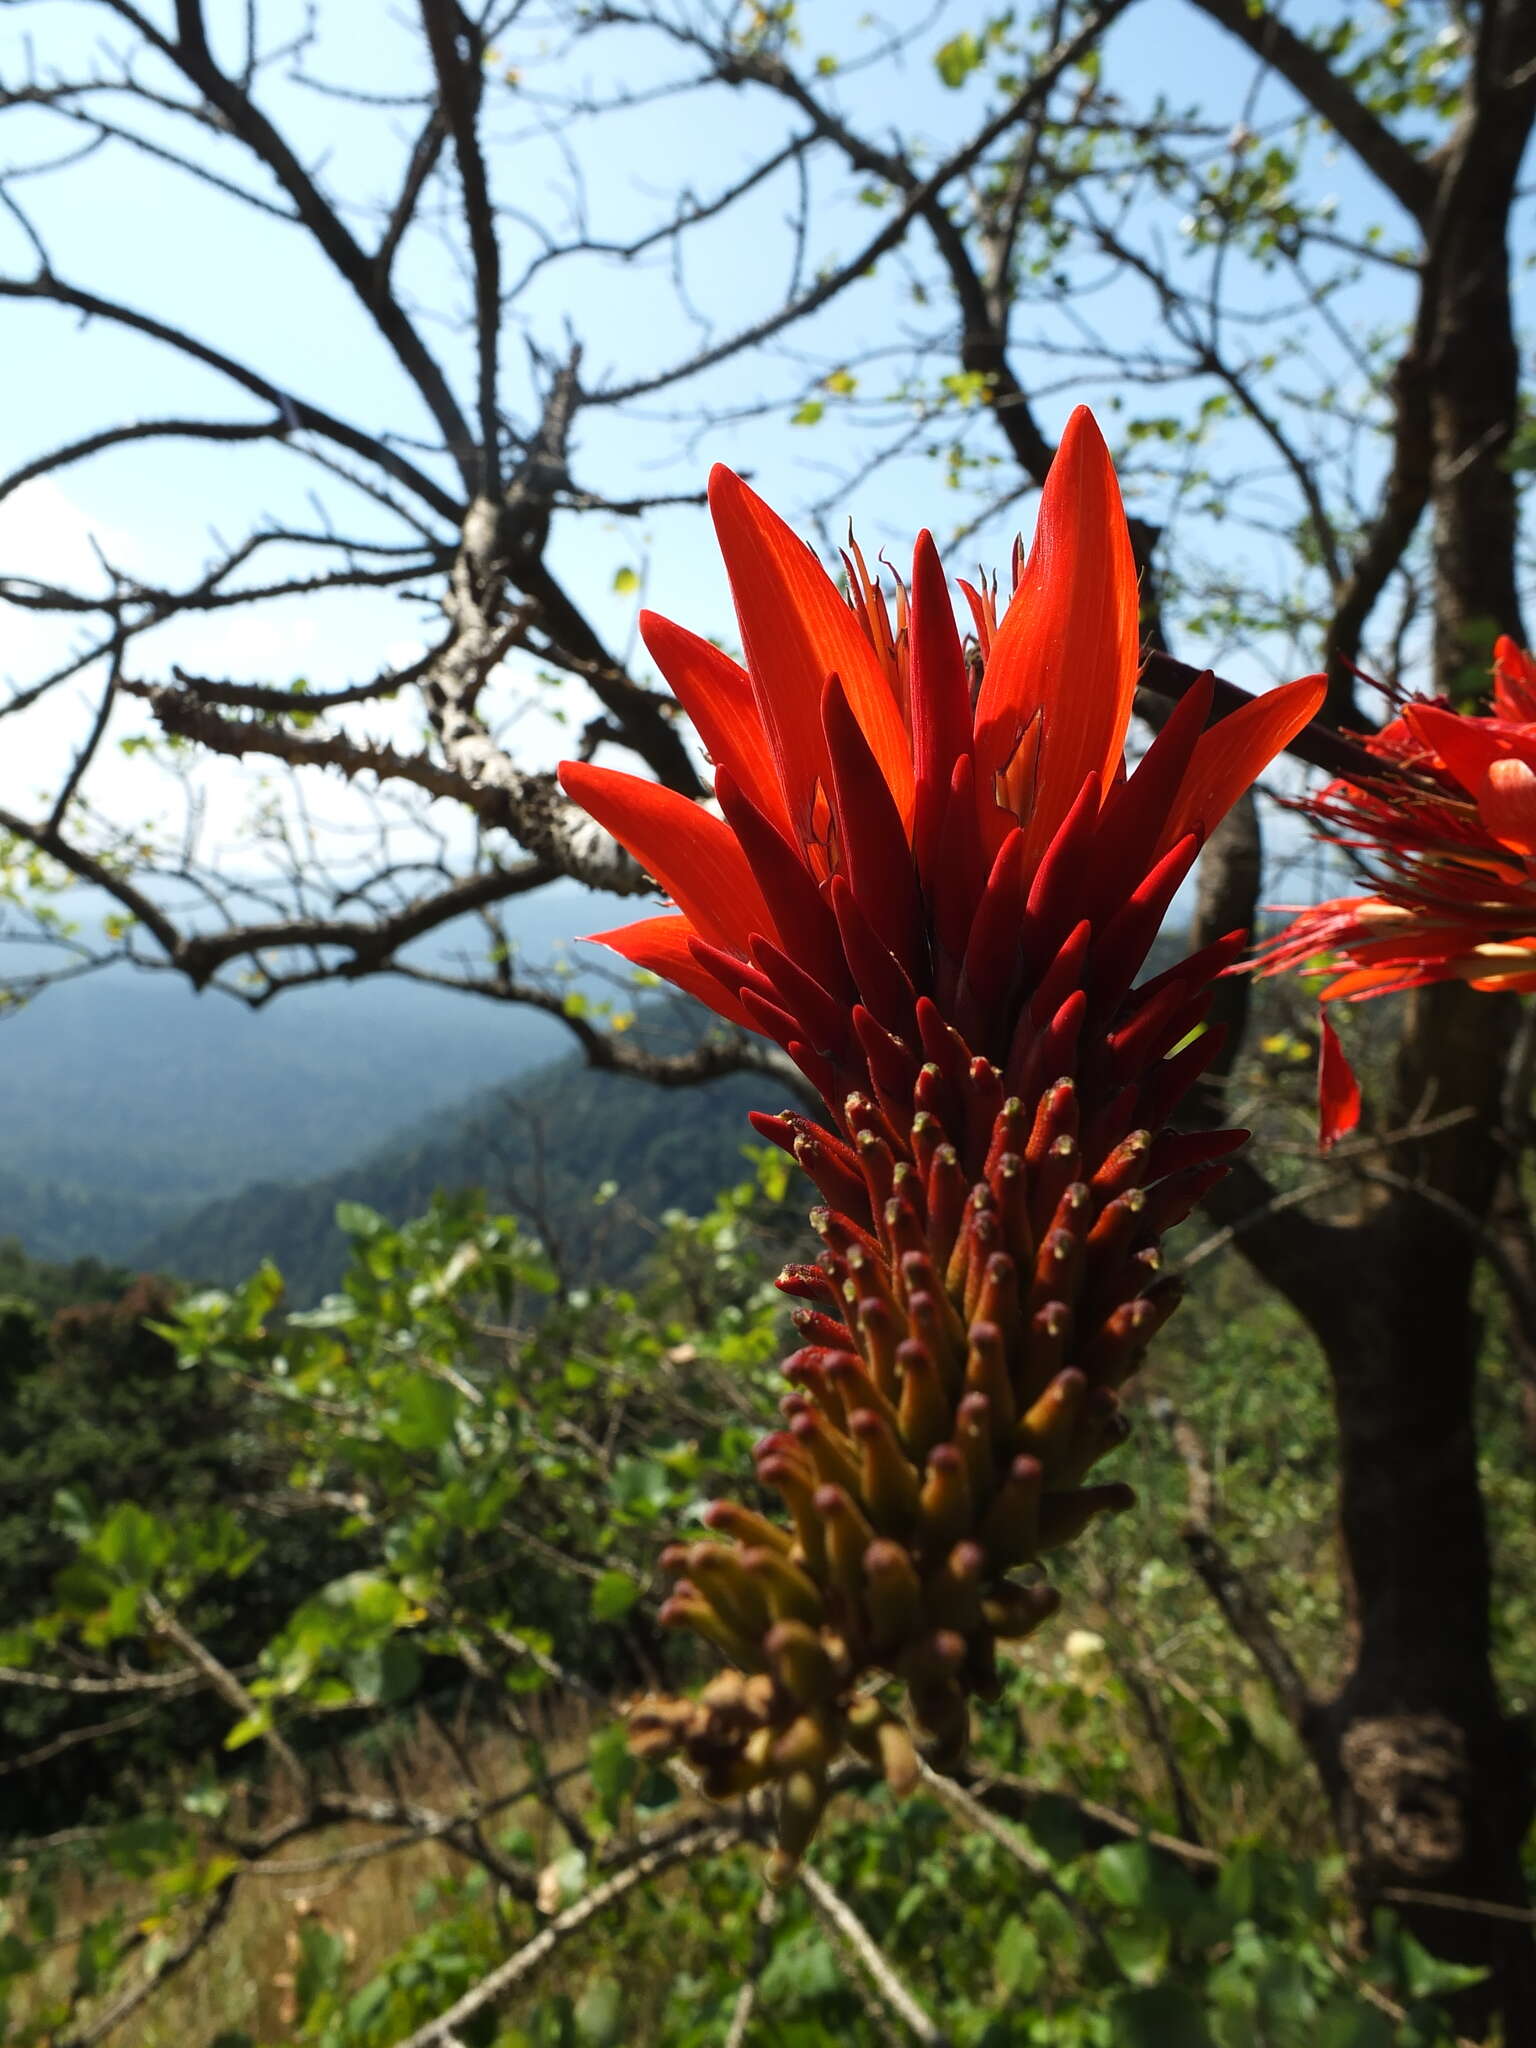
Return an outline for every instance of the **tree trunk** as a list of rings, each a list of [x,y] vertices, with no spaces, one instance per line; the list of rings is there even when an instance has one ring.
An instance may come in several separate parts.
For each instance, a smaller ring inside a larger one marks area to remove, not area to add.
[[[1477,1464],[1474,1398],[1481,1329],[1471,1301],[1477,1245],[1441,1208],[1406,1189],[1376,1196],[1345,1237],[1328,1312],[1311,1316],[1332,1373],[1340,1442],[1341,1522],[1354,1646],[1353,1669],[1337,1697],[1315,1711],[1306,1735],[1325,1779],[1363,1912],[1385,1901],[1435,1953],[1489,1968],[1492,1980],[1463,1999],[1460,2024],[1476,2027],[1503,2010],[1507,2042],[1536,2044],[1536,1951],[1529,1928],[1479,1914],[1397,1899],[1394,1892],[1425,1892],[1518,1907],[1527,1903],[1519,1852],[1536,1807],[1531,1731],[1503,1715],[1490,1662],[1490,1564]],[[1465,1123],[1399,1151],[1394,1167],[1484,1217],[1503,1163],[1496,1140],[1500,1084],[1518,1017],[1516,1002],[1445,986],[1410,998],[1395,1091],[1401,1109],[1421,1108],[1430,1119],[1465,1106],[1474,1112]]]
[[[1503,1714],[1490,1661],[1490,1557],[1477,1466],[1475,1383],[1482,1334],[1471,1297],[1480,1244],[1508,1161],[1501,1137],[1504,1088],[1519,1019],[1518,1001],[1448,985],[1400,1002],[1404,1030],[1382,1126],[1390,1132],[1466,1109],[1465,1120],[1391,1151],[1393,1174],[1434,1191],[1439,1203],[1409,1187],[1371,1188],[1354,1218],[1333,1226],[1266,1218],[1239,1240],[1315,1329],[1331,1369],[1340,1440],[1340,1508],[1353,1641],[1352,1671],[1336,1697],[1303,1714],[1303,1732],[1326,1785],[1363,1912],[1385,1902],[1433,1952],[1486,1967],[1491,1977],[1458,2001],[1458,2024],[1475,2032],[1501,2016],[1507,2048],[1536,2048],[1536,1940],[1520,1921],[1399,1897],[1404,1891],[1524,1908],[1521,1845],[1536,1809],[1532,1732]],[[1414,352],[1429,398],[1436,688],[1464,705],[1483,693],[1495,635],[1519,635],[1516,492],[1505,458],[1518,416],[1518,361],[1510,303],[1506,223],[1536,96],[1536,11],[1524,0],[1490,0],[1481,13],[1470,110],[1437,175]],[[1225,930],[1252,864],[1237,847],[1205,891]],[[1218,1214],[1264,1189],[1258,1174],[1245,1192],[1238,1174],[1218,1197]]]

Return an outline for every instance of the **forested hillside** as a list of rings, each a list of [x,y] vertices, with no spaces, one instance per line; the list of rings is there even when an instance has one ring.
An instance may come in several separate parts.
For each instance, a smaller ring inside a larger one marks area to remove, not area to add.
[[[195,1207],[265,1180],[307,1180],[355,1159],[416,1121],[453,1107],[474,1089],[511,1081],[570,1042],[557,1021],[535,1012],[392,978],[298,990],[279,1004],[253,1011],[216,992],[195,995],[180,978],[121,967],[60,984],[40,1000],[0,1016],[0,1237],[15,1236],[35,1258],[59,1262],[88,1254],[131,1262],[144,1243]],[[560,960],[579,991],[590,950],[565,946],[571,934],[614,919],[615,904],[569,884],[519,908],[518,937],[532,961]],[[440,959],[441,947],[422,955],[428,968]]]
[[[668,1209],[705,1209],[719,1189],[740,1176],[748,1109],[779,1106],[771,1083],[746,1075],[672,1093],[586,1066],[573,1054],[539,1069],[524,1082],[481,1090],[446,1118],[442,1114],[323,1177],[302,1183],[265,1181],[206,1205],[152,1236],[137,1250],[136,1263],[199,1283],[233,1284],[267,1257],[282,1267],[294,1305],[307,1305],[337,1284],[346,1260],[346,1238],[337,1218],[338,1206],[362,1202],[397,1223],[425,1209],[434,1191],[481,1187],[493,1205],[521,1215],[574,1282],[593,1277],[620,1278],[654,1240],[658,1221]]]

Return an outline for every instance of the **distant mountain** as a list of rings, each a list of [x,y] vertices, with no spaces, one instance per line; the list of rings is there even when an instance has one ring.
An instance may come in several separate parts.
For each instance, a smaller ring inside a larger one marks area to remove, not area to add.
[[[33,1257],[62,1261],[86,1254],[120,1260],[181,1215],[260,1180],[306,1180],[364,1152],[402,1127],[494,1081],[511,1081],[570,1042],[557,1022],[532,1011],[385,976],[297,990],[254,1012],[216,992],[199,996],[175,975],[117,968],[56,986],[0,1024],[0,1237],[15,1237]],[[596,896],[571,884],[559,884],[518,906],[517,937],[531,961],[543,961],[568,935],[647,912],[650,904]],[[475,945],[467,933],[438,941],[438,954]]]
[[[597,1256],[610,1274],[624,1269],[662,1208],[705,1205],[739,1170],[745,1108],[777,1101],[768,1084],[748,1078],[672,1092],[586,1070],[576,1058],[554,1059],[570,1042],[557,1021],[528,1010],[386,976],[295,991],[257,1012],[163,974],[115,969],[60,985],[0,1023],[0,1239],[13,1238],[30,1257],[64,1263],[84,1256],[157,1268],[197,1281],[231,1281],[272,1255],[305,1299],[335,1283],[343,1250],[332,1216],[338,1199],[364,1200],[398,1220],[423,1207],[436,1186],[482,1185],[493,1199],[538,1207],[577,1265]],[[519,905],[518,944],[540,962],[573,933],[649,912],[646,901],[603,898],[562,882]],[[641,1029],[689,1039],[698,1027],[685,1005],[648,1003]],[[1178,937],[1161,936],[1147,968],[1153,974],[1184,950]],[[623,1189],[619,1201],[594,1211],[592,1191],[609,1179]],[[436,958],[475,943],[469,933],[438,936]]]
[[[543,1066],[513,1085],[485,1089],[322,1178],[301,1182],[266,1181],[203,1206],[146,1239],[132,1263],[202,1284],[232,1284],[271,1257],[285,1274],[291,1303],[305,1306],[336,1286],[346,1261],[346,1240],[334,1221],[339,1201],[362,1202],[398,1222],[425,1209],[434,1190],[479,1186],[493,1203],[521,1214],[547,1243],[573,1284],[592,1277],[621,1278],[652,1242],[660,1216],[673,1207],[697,1212],[743,1173],[742,1149],[753,1138],[745,1112],[778,1103],[778,1090],[760,1076],[737,1076],[699,1087],[671,1090],[589,1069],[574,1054]],[[640,1030],[687,1029],[682,1005],[648,1005]]]

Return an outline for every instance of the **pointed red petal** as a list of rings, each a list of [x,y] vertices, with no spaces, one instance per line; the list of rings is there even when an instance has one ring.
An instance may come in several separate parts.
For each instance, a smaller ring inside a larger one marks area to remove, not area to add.
[[[851,710],[839,677],[829,678],[822,696],[822,720],[826,738],[844,877],[872,926],[909,974],[915,972],[921,940],[921,908],[911,850],[897,804]]]
[[[914,554],[910,616],[910,696],[916,800],[914,843],[920,869],[926,876],[933,870],[956,761],[972,753],[972,713],[964,653],[940,559],[927,529],[918,535]]]
[[[789,934],[800,962],[830,991],[852,1003],[856,990],[845,962],[836,922],[817,882],[790,844],[750,801],[724,769],[717,777],[716,796],[762,891],[777,931]]]
[[[752,933],[778,936],[760,889],[729,825],[680,794],[645,780],[584,763],[563,762],[559,771],[562,788],[621,842],[659,883],[703,938],[744,956]]]
[[[1033,547],[1021,582],[993,638],[975,716],[979,794],[989,852],[995,852],[1012,819],[987,816],[996,777],[1004,771],[1033,713],[1043,711],[1043,734],[1034,814],[1024,819],[1034,854],[1047,845],[1091,771],[1099,774],[1101,792],[1107,791],[1122,755],[1139,661],[1138,594],[1135,564],[1118,485],[1106,446],[1089,412],[1080,407],[1070,419],[1044,486]]]
[[[819,715],[822,688],[830,674],[840,675],[851,706],[904,818],[910,817],[913,795],[911,760],[905,729],[883,669],[861,626],[812,551],[740,478],[718,464],[709,478],[710,508],[729,575],[749,671],[762,720],[772,744],[793,827],[798,837],[808,838],[816,783],[828,774]]]
[[[1325,1153],[1358,1126],[1361,1113],[1361,1092],[1358,1080],[1351,1069],[1334,1029],[1326,1016],[1319,1016],[1321,1025],[1318,1074],[1319,1146]]]
[[[1317,713],[1326,692],[1326,677],[1319,675],[1301,679],[1268,692],[1224,717],[1201,735],[1155,848],[1159,856],[1194,828],[1207,837],[1264,768]]]
[[[641,636],[672,692],[695,727],[712,762],[726,769],[760,809],[780,830],[788,830],[787,814],[749,676],[741,667],[710,642],[658,614],[643,610],[638,617]]]
[[[866,1008],[897,1037],[908,1037],[913,1025],[914,990],[905,970],[883,942],[842,875],[833,876],[829,891],[845,957]]]
[[[639,967],[662,977],[732,1024],[755,1034],[758,1030],[739,1001],[732,998],[716,979],[694,956],[689,945],[696,935],[686,916],[668,915],[643,920],[604,932],[585,935],[586,943],[602,944]]]
[[[754,939],[751,957],[769,986],[763,991],[798,1021],[800,1036],[834,1059],[843,1060],[851,1055],[854,1037],[849,1003],[835,998],[818,980],[767,939]]]
[[[1081,919],[1081,890],[1099,804],[1098,779],[1091,773],[1085,776],[1075,801],[1044,850],[1032,878],[1019,940],[1027,976],[1043,973],[1060,943]]]
[[[976,908],[964,956],[964,979],[984,1013],[999,1005],[1012,988],[1022,962],[1020,939],[1030,878],[1026,862],[1025,833],[1016,827],[1003,842]]]
[[[1191,830],[1163,856],[1094,939],[1084,985],[1105,1014],[1113,1014],[1142,966],[1175,895],[1192,866],[1201,846],[1199,834]]]
[[[936,865],[926,878],[935,936],[940,948],[958,971],[964,952],[975,907],[988,872],[988,860],[982,848],[977,817],[973,758],[968,753],[955,762],[948,799],[938,836]]]
[[[1214,679],[1209,671],[1197,678],[1176,705],[1133,773],[1115,788],[1103,807],[1094,837],[1093,862],[1081,906],[1082,913],[1101,926],[1146,873],[1208,717],[1214,692]]]
[[[1496,714],[1501,718],[1523,723],[1536,722],[1536,659],[1520,648],[1510,636],[1503,635],[1496,640],[1494,652],[1494,701]]]

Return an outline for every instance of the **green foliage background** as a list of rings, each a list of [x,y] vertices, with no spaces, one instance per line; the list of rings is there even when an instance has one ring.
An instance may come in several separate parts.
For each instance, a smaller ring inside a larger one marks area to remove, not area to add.
[[[145,1298],[54,1319],[14,1306],[0,1327],[32,1448],[4,1477],[29,1512],[2,1525],[9,1617],[0,1663],[41,1670],[67,1659],[175,1668],[158,1615],[172,1614],[242,1675],[250,1712],[206,1698],[151,1736],[131,1729],[93,1750],[98,1781],[84,1827],[12,1865],[0,1949],[13,2040],[41,2044],[67,2011],[164,1968],[202,1913],[232,1908],[206,1953],[222,2043],[383,2048],[435,2015],[642,1844],[693,1822],[692,1801],[630,1760],[610,1705],[657,1677],[685,1684],[706,1668],[653,1628],[658,1548],[730,1477],[772,1412],[788,1330],[767,1274],[797,1242],[802,1196],[780,1156],[761,1155],[752,1178],[693,1219],[666,1214],[631,1282],[569,1286],[525,1227],[472,1196],[444,1198],[403,1226],[354,1201],[339,1211],[351,1258],[340,1293],[293,1313],[274,1266],[136,1321]],[[958,2044],[1063,2048],[1370,2048],[1449,2041],[1440,1999],[1462,1979],[1385,1923],[1365,1955],[1300,1745],[1182,1558],[1185,1472],[1153,1405],[1141,1399],[1122,1470],[1137,1480],[1140,1506],[1063,1563],[1064,1618],[1024,1650],[978,1730],[977,1786],[1000,1791],[1007,1817],[995,1833],[968,1831],[927,1791],[899,1806],[855,1780],[843,1794],[817,1860]],[[1155,1385],[1202,1434],[1221,1483],[1224,1540],[1264,1585],[1298,1662],[1326,1685],[1344,1622],[1332,1528],[1330,1421],[1322,1367],[1292,1319],[1229,1257],[1212,1257],[1160,1351]],[[455,1713],[502,1730],[526,1787],[484,1824],[501,1874],[463,1853],[416,1891],[408,1937],[369,1951],[321,1904],[290,1921],[283,1998],[243,1966],[246,1900],[263,1892],[261,1828],[283,1796],[267,1738],[291,1743],[320,1792],[340,1799],[362,1757],[384,1770]],[[525,1990],[464,2028],[475,2048],[565,2048],[637,2039],[672,2048],[718,2042],[760,1932],[760,1858],[747,1825],[740,1845],[638,1888],[570,1939]],[[784,1900],[759,1988],[755,2038],[776,2048],[885,2040],[835,1935],[798,1890]],[[1514,1384],[1494,1358],[1487,1473],[1508,1584],[1501,1656],[1515,1698],[1536,1698],[1528,1605],[1536,1511]],[[1264,1035],[1248,1082],[1305,1119],[1304,1044],[1281,1028]],[[198,1992],[173,1985],[140,2016],[146,2048],[185,2038]],[[565,1822],[553,1824],[537,1788],[559,1770]],[[14,1281],[56,1295],[65,1282],[11,1262]],[[59,1817],[80,1786],[53,1772]],[[51,1529],[39,1539],[32,1518],[52,1489]]]

